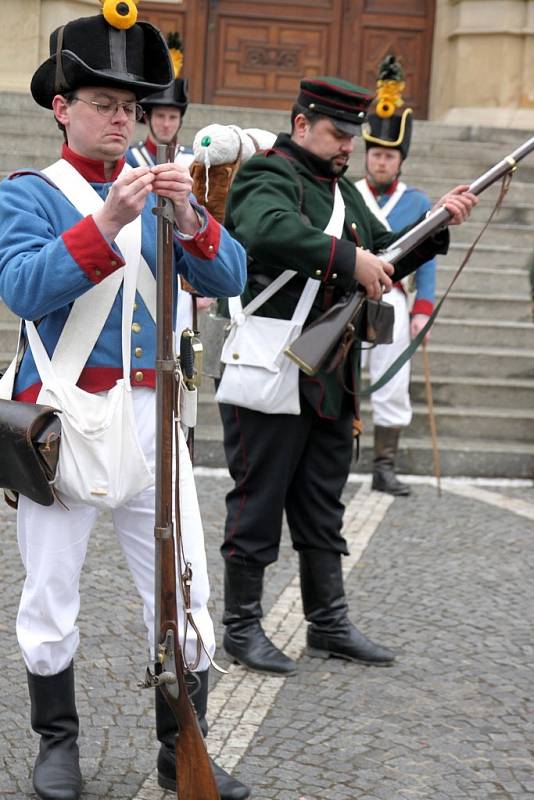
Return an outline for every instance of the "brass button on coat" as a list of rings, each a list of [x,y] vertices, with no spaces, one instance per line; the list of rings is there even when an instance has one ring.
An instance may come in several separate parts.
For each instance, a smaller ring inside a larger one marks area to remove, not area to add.
[[[100,269],[96,269],[95,268],[94,273],[96,277],[100,277],[101,275],[102,274]]]
[[[317,269],[315,272],[315,274],[318,278],[319,277],[323,274],[322,273],[321,269]]]
[[[137,371],[135,374],[135,380],[136,382],[140,382],[142,381],[144,376],[142,371]]]
[[[141,326],[139,323],[135,322],[132,325],[132,331],[135,333],[139,333],[141,330]]]
[[[134,352],[135,356],[139,358],[142,356],[143,352],[142,348],[140,347],[136,347]]]

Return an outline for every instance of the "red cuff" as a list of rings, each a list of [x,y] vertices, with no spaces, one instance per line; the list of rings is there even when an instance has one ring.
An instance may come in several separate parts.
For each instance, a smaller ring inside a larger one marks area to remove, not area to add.
[[[415,301],[413,306],[411,310],[411,315],[412,317],[418,314],[422,314],[428,316],[432,314],[434,306],[432,302],[424,299],[420,299]]]
[[[210,260],[214,259],[217,255],[220,244],[221,232],[221,226],[204,207],[202,210],[206,217],[207,223],[205,227],[198,232],[193,239],[186,240],[179,238],[179,242],[183,249],[193,256],[198,258]]]
[[[68,252],[93,283],[98,284],[109,275],[125,264],[124,260],[109,244],[99,230],[92,217],[88,216],[63,233],[62,236]]]

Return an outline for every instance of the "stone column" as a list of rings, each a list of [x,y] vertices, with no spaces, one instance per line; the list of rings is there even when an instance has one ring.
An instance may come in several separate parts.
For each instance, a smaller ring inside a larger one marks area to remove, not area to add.
[[[433,52],[430,115],[431,119],[457,124],[482,125],[534,129],[534,84],[532,80],[534,64],[534,0],[438,0],[436,8],[436,20]]]

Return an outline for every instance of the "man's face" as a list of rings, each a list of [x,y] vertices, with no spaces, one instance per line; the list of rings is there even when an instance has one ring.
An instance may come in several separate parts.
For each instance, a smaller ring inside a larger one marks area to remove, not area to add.
[[[135,129],[136,117],[135,107],[136,103],[135,95],[129,90],[101,87],[83,87],[75,91],[75,98],[69,105],[60,94],[53,99],[53,109],[57,119],[66,127],[68,146],[80,155],[97,160],[115,161],[122,157],[129,146]],[[116,104],[127,104],[126,108]]]
[[[377,187],[388,187],[394,182],[400,171],[402,158],[399,150],[393,148],[381,147],[373,147],[368,150],[366,158],[366,166],[368,175],[372,183]]]
[[[175,141],[176,137],[181,126],[182,114],[177,108],[170,106],[155,106],[151,111],[149,120],[151,131],[156,142],[160,144],[170,144]]]
[[[338,174],[342,172],[347,165],[353,149],[353,136],[342,131],[328,118],[321,118],[312,125],[304,116],[299,114],[295,119],[294,136],[296,142],[315,155],[330,162],[333,173]]]

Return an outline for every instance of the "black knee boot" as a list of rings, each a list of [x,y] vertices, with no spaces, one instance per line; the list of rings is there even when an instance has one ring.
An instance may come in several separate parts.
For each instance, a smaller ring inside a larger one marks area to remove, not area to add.
[[[33,730],[41,736],[39,752],[33,772],[33,786],[38,796],[43,800],[78,800],[81,792],[82,780],[79,765],[79,754],[77,742],[79,727],[78,717],[75,705],[74,671],[72,662],[64,671],[56,675],[44,677],[27,672],[28,683],[31,705],[31,723]]]
[[[225,561],[225,609],[222,621],[226,627],[223,639],[223,648],[235,661],[252,670],[281,675],[290,675],[296,673],[296,663],[276,647],[265,634],[260,622],[263,615],[261,604],[264,568],[260,566],[245,566]]]
[[[160,690],[156,687],[156,725],[157,737],[161,744],[157,759],[158,779],[159,785],[176,793],[176,767],[175,740],[177,732],[177,723],[174,715]],[[207,737],[208,727],[206,718],[208,691],[208,670],[193,674],[189,673],[186,677],[191,699],[196,712],[202,733]],[[220,800],[244,800],[250,796],[249,788],[228,774],[210,758],[211,764],[220,796]]]
[[[395,463],[401,430],[399,427],[388,427],[374,426],[374,455],[372,485],[373,490],[387,493],[397,496],[409,496],[412,492],[409,486],[399,481],[395,473]]]
[[[348,608],[344,592],[340,554],[330,551],[312,549],[299,552],[301,589],[305,617],[309,624],[307,634],[308,654],[325,657],[332,656],[379,666],[388,666],[395,660],[394,654],[388,649],[372,642],[354,626],[348,617]]]

